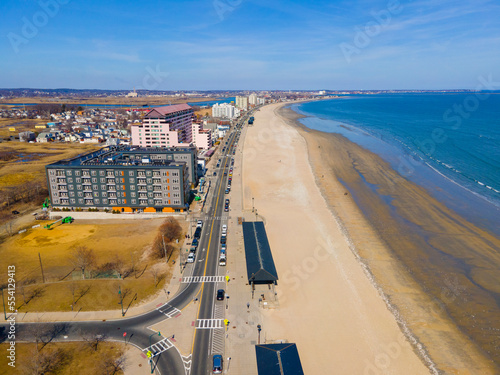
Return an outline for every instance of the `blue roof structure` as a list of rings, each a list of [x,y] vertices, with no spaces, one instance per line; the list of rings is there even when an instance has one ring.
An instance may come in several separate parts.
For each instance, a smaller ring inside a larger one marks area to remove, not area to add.
[[[255,346],[257,361],[258,375],[304,375],[296,344],[292,343],[285,343],[283,344],[277,344],[257,345]]]
[[[249,283],[258,284],[265,284],[276,283],[278,279],[276,268],[273,259],[267,236],[263,222],[243,222],[243,231],[245,251],[246,256],[247,272]]]

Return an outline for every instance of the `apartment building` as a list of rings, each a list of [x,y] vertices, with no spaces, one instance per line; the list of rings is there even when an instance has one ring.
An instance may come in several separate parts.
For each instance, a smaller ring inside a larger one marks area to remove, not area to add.
[[[240,113],[240,110],[232,105],[228,103],[217,103],[212,106],[212,117],[219,118],[226,118],[233,119],[239,117]]]
[[[193,108],[186,104],[173,105],[155,108],[148,112],[144,118],[142,124],[135,124],[131,126],[132,145],[144,147],[166,147],[185,146],[189,145],[193,142],[192,135]]]
[[[235,100],[236,107],[242,110],[248,110],[248,97],[244,96],[237,96],[236,95]]]
[[[62,160],[46,166],[46,172],[49,191],[52,206],[62,208],[92,208],[116,210],[123,212],[181,212],[186,209],[189,198],[190,191],[189,166],[192,174],[196,180],[196,150],[190,153],[193,163],[190,167],[186,161],[173,161],[173,150],[143,149],[120,146],[112,146],[89,154],[66,160]],[[186,154],[179,154],[177,156],[187,159]]]
[[[192,127],[193,142],[198,149],[209,149],[212,145],[212,133],[210,129],[203,129],[203,122],[193,122]]]

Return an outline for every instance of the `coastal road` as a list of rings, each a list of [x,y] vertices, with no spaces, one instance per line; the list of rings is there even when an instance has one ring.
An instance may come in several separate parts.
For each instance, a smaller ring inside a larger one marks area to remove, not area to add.
[[[16,323],[16,342],[52,341],[56,342],[89,340],[98,337],[104,337],[108,340],[124,342],[123,332],[127,332],[127,343],[136,346],[145,353],[149,350],[154,353],[153,362],[155,371],[160,374],[187,374],[182,357],[171,341],[169,333],[164,331],[160,336],[147,327],[168,319],[193,301],[201,290],[199,302],[198,319],[214,319],[215,289],[217,284],[213,282],[202,283],[192,282],[182,284],[176,295],[163,305],[154,310],[147,313],[129,318],[115,320],[101,321],[38,323]],[[221,166],[213,191],[215,195],[206,211],[201,238],[191,276],[216,276],[218,271],[218,253],[224,200],[227,183],[227,177],[224,172],[228,172],[237,132],[233,130],[228,137],[227,151],[221,159]],[[193,341],[191,374],[208,374],[211,370],[210,353],[211,335],[212,329],[197,329],[195,333],[195,337]],[[6,342],[9,325],[3,322],[0,326],[0,342]],[[251,111],[238,122],[238,128],[247,120]]]

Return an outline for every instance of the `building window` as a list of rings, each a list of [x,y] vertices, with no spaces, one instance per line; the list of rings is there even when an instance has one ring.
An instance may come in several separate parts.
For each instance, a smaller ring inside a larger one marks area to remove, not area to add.
[[[92,178],[92,183],[97,183],[97,178]]]
[[[99,173],[100,176],[105,176],[105,171],[104,170],[100,170]]]

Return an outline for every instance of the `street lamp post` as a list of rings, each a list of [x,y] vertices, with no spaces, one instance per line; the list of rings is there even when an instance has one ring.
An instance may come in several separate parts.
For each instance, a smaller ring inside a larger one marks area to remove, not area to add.
[[[257,324],[258,334],[258,343],[260,346],[260,334],[262,329],[260,323],[258,326]]]
[[[156,335],[157,334],[158,334],[158,336],[161,336],[161,334],[159,330],[158,333],[156,333],[156,332],[150,335],[149,338],[149,351],[151,348],[152,344],[151,340],[152,336]],[[155,372],[154,371],[153,363],[153,359],[151,356],[150,360],[151,368],[151,373]]]
[[[118,293],[120,297],[120,301],[122,314],[122,318],[124,316],[123,305],[123,297],[121,291],[121,286],[119,286],[119,290]]]

